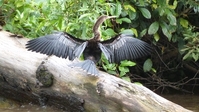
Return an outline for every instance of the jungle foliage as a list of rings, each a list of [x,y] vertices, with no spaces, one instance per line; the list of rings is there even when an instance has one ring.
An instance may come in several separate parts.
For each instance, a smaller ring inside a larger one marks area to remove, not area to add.
[[[185,91],[182,86],[192,81],[196,81],[198,76],[199,60],[199,0],[130,0],[126,1],[120,0],[2,0],[0,3],[0,22],[4,30],[7,30],[13,33],[20,34],[26,37],[34,38],[51,33],[56,30],[65,31],[77,37],[84,39],[88,39],[92,37],[92,27],[96,20],[101,15],[113,15],[119,17],[114,20],[108,20],[101,26],[102,36],[104,40],[108,39],[119,33],[131,33],[135,35],[135,37],[139,38],[151,44],[154,48],[154,53],[144,62],[138,59],[137,63],[125,60],[119,65],[111,64],[106,60],[102,58],[101,66],[108,72],[116,75],[130,81],[130,77],[134,81],[138,81],[144,83],[149,86],[155,86],[155,89],[163,88],[166,86]],[[142,80],[141,75],[146,79]],[[132,69],[131,66],[137,66]],[[198,83],[195,83],[194,87]],[[169,83],[174,82],[176,83]]]

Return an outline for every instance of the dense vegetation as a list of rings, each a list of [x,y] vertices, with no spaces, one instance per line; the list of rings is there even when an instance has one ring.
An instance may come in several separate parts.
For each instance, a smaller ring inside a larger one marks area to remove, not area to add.
[[[144,85],[154,90],[167,90],[168,87],[185,92],[192,93],[198,91],[194,88],[198,87],[199,83],[198,79],[199,65],[199,0],[133,0],[129,1],[117,0],[71,0],[2,0],[0,3],[0,23],[3,27],[4,30],[7,30],[13,33],[22,35],[26,37],[33,38],[39,37],[39,36],[51,33],[56,30],[65,31],[75,36],[84,39],[92,38],[92,27],[96,20],[101,15],[113,15],[118,17],[118,19],[106,21],[101,28],[103,39],[105,40],[119,33],[133,33],[137,37],[149,43],[154,47],[154,51],[150,57],[139,59],[134,62],[130,61],[122,61],[120,65],[107,63],[109,62],[103,58],[101,63],[99,65],[102,69],[114,75],[133,82],[140,82]]]

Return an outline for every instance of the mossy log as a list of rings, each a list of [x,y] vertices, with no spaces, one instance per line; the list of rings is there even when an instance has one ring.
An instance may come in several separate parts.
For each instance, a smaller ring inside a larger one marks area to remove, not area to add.
[[[74,63],[66,59],[58,58],[54,56],[49,57],[45,55],[33,52],[27,51],[25,48],[25,44],[30,39],[24,38],[19,38],[8,32],[4,31],[0,31],[0,95],[19,101],[24,102],[30,102],[41,105],[45,105],[54,106],[65,110],[68,112],[136,112],[190,112],[190,111],[159,96],[145,87],[143,86],[130,83],[101,71],[100,72],[99,76],[94,76],[88,75],[83,71],[76,68],[71,68],[67,65]]]

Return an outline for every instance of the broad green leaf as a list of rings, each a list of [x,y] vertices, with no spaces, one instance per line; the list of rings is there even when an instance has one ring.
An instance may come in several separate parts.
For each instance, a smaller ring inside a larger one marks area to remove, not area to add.
[[[130,34],[134,35],[134,32],[130,29],[125,29],[121,31],[121,34]]]
[[[3,28],[4,30],[13,31],[14,28],[11,23],[7,23]]]
[[[136,63],[131,61],[125,60],[123,62],[122,60],[120,66],[124,66],[122,67],[129,66],[135,66],[136,64]]]
[[[116,14],[114,15],[119,16],[121,14],[122,10],[121,4],[118,2],[117,1],[116,8]]]
[[[126,81],[131,82],[131,81],[130,77],[126,76],[121,78]]]
[[[143,85],[139,82],[134,82],[134,84],[138,85],[142,85],[141,86]]]
[[[129,5],[124,5],[124,7],[127,11],[129,8],[132,12],[136,12],[135,8],[128,4]]]
[[[127,23],[131,23],[131,20],[128,18],[118,18],[120,19],[116,19],[116,21],[117,23],[122,24],[123,21]]]
[[[127,67],[119,66],[120,76],[120,77],[124,77],[122,76],[126,75],[127,72],[129,72],[129,68]]]
[[[165,9],[161,7],[157,9],[159,9],[159,15],[162,16],[164,15],[165,11]]]
[[[119,70],[125,72],[129,72],[129,71],[128,67],[123,66],[119,66]]]
[[[180,26],[181,24],[184,28],[188,28],[189,23],[188,22],[186,19],[180,18]]]
[[[176,18],[172,13],[168,13],[167,18],[170,22],[171,25],[176,25]]]
[[[172,36],[168,31],[166,24],[161,24],[162,31],[165,36],[167,36],[167,37],[169,40],[170,41]]]
[[[115,13],[115,7],[112,7],[108,10],[110,10],[110,14],[113,15],[115,15],[114,11]]]
[[[111,37],[115,35],[116,34],[113,29],[109,28],[104,31],[102,32],[106,34],[106,36],[111,36]]]
[[[192,53],[192,56],[195,61],[197,61],[199,57],[198,53],[196,54],[197,53]]]
[[[169,8],[174,10],[174,8],[175,10],[178,4],[178,1],[176,0],[174,0],[173,3],[173,5],[169,5]],[[171,1],[167,0],[167,4],[169,4],[169,2]]]
[[[151,17],[151,14],[148,9],[144,8],[139,8],[139,9],[144,17],[148,19],[152,18]]]
[[[127,29],[123,29],[125,28],[121,29],[122,30],[121,33],[123,34],[127,34],[136,35],[134,36],[138,37],[138,33],[136,29],[135,28]]]
[[[155,33],[154,36],[155,41],[157,42],[160,38],[158,33]]]
[[[134,20],[136,18],[137,14],[137,13],[132,11],[128,11],[129,18],[132,20]]]
[[[107,69],[112,70],[116,70],[115,64],[108,64],[106,65]]]
[[[110,74],[115,74],[113,75],[117,74],[116,71],[112,70],[111,70],[106,71]]]
[[[156,21],[154,22],[149,26],[148,33],[149,34],[151,35],[156,33],[158,31],[159,27],[159,23]]]
[[[107,65],[102,64],[103,69],[106,71],[108,70],[106,66]]]
[[[120,72],[119,76],[122,77],[123,77],[127,74],[126,73],[125,71],[120,71]]]
[[[135,28],[131,28],[131,29],[134,33],[136,37],[138,37],[138,33],[136,29]]]
[[[147,30],[148,29],[145,29],[141,31],[140,36],[141,37],[143,37],[145,34],[146,36]]]
[[[151,59],[147,59],[144,63],[143,68],[144,72],[147,72],[151,70],[152,68],[152,63]]]

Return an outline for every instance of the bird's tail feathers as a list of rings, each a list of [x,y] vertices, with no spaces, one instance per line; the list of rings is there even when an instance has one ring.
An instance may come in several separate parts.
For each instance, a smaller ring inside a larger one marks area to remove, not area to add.
[[[81,62],[75,63],[68,66],[72,67],[76,67],[82,69],[88,73],[88,74],[95,75],[95,76],[99,74],[99,72],[96,67],[95,63],[93,61],[88,59],[89,60],[85,60]]]

